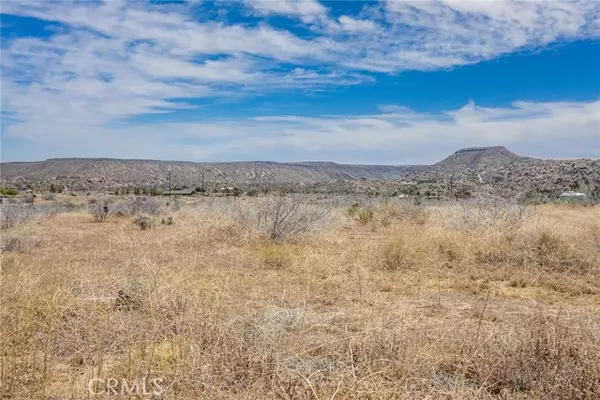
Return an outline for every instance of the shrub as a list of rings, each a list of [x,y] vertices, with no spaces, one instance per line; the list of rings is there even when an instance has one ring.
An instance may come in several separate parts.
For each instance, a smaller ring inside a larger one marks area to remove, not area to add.
[[[417,206],[413,204],[406,203],[404,204],[393,203],[382,205],[379,210],[381,215],[381,221],[384,226],[389,225],[394,220],[410,222],[418,224],[425,224],[428,220],[431,214],[429,211],[421,206]]]
[[[354,219],[362,225],[366,225],[372,221],[374,220],[375,214],[372,210],[362,209],[355,215]]]
[[[285,245],[281,244],[268,244],[261,249],[261,254],[262,260],[265,266],[272,269],[281,269],[286,268],[290,266],[292,261],[289,247]]]
[[[600,201],[600,184],[597,184],[591,191],[590,193],[593,200],[596,201]]]
[[[149,214],[159,214],[161,211],[161,203],[154,198],[146,197],[139,197],[134,200],[132,204],[132,212],[136,214],[140,213]]]
[[[20,252],[25,251],[31,248],[38,247],[41,245],[41,240],[37,237],[30,237],[12,236],[7,238],[5,242],[2,247],[3,252]]]
[[[77,211],[81,208],[79,206],[69,201],[62,203],[61,202],[57,202],[49,206],[45,207],[46,211],[47,214],[53,216],[58,214],[61,213]]]
[[[50,188],[50,192],[53,193],[62,193],[64,189],[65,188],[61,185],[59,185],[51,184]]]
[[[119,217],[125,217],[133,215],[130,204],[127,202],[120,202],[112,205],[112,214]]]
[[[173,225],[174,223],[173,217],[171,216],[167,216],[169,217],[163,218],[161,220],[161,224],[168,225]]]
[[[478,264],[499,265],[515,265],[523,267],[531,267],[545,271],[583,273],[589,270],[594,264],[593,255],[587,253],[582,249],[575,246],[557,233],[547,229],[524,231],[516,233],[510,232],[500,232],[482,243],[482,247],[474,252],[475,260]]]
[[[387,270],[394,271],[409,268],[414,264],[407,246],[404,242],[397,240],[384,244],[381,250],[381,266]]]
[[[585,272],[591,265],[591,261],[586,258],[561,237],[549,230],[542,230],[533,238],[533,246],[531,254],[534,262],[539,268],[560,272],[568,271],[577,272]]]
[[[28,219],[31,217],[31,211],[29,207],[22,207],[11,205],[4,205],[0,210],[0,225],[1,229],[8,229],[14,227],[15,225]]]
[[[90,199],[90,203],[88,209],[88,210],[93,217],[96,222],[105,222],[109,216],[110,212],[109,201],[106,199]]]
[[[137,281],[130,281],[125,284],[117,293],[117,298],[115,299],[114,308],[118,310],[124,310],[128,311],[141,309],[145,298],[147,298],[148,293],[141,284]]]
[[[353,203],[347,210],[347,215],[352,219],[362,225],[366,225],[374,220],[375,216],[375,212],[370,209],[365,208],[362,204],[358,203]]]
[[[390,226],[393,220],[391,216],[387,215],[382,215],[380,221],[382,225],[382,226],[386,227]]]
[[[239,209],[235,216],[238,222],[247,229],[255,230],[268,239],[272,241],[279,241],[293,238],[298,235],[313,230],[320,223],[330,215],[330,208],[324,205],[303,203],[299,199],[280,197],[276,199],[266,199],[258,204],[256,208],[252,209]]]
[[[150,197],[137,197],[132,200],[121,202],[113,206],[113,214],[120,216],[128,216],[140,214],[148,214],[153,215],[160,214],[162,210],[162,204],[157,199]]]
[[[34,204],[36,195],[27,195],[23,197],[23,202],[30,205]]]
[[[62,207],[66,210],[68,211],[72,211],[80,208],[81,207],[76,204],[75,204],[69,200],[64,203],[62,203]]]
[[[16,189],[0,187],[0,195],[10,196],[14,196],[19,194],[19,193]]]
[[[520,228],[526,219],[532,215],[532,208],[524,204],[519,204],[516,200],[490,196],[476,199],[472,201],[465,201],[460,206],[451,216],[450,220],[454,227],[463,230],[482,228],[497,228],[509,230]]]
[[[354,218],[359,211],[363,208],[362,204],[358,203],[354,203],[350,206],[349,206],[346,212],[349,217]]]
[[[541,204],[541,197],[539,193],[537,191],[533,190],[529,190],[522,193],[520,194],[516,199],[519,204],[532,205],[537,205]]]
[[[155,225],[156,224],[155,219],[147,215],[137,215],[133,222],[136,226],[137,226],[142,230],[148,230],[152,229]]]
[[[126,202],[121,203],[116,206],[117,212],[120,216],[143,214],[149,214],[153,215],[158,214],[162,211],[162,207],[161,203],[157,199],[150,197],[138,197],[134,199]]]

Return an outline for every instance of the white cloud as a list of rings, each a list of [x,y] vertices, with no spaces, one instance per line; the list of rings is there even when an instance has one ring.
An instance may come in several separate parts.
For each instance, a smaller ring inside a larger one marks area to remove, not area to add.
[[[137,54],[132,57],[132,64],[144,72],[154,77],[166,79],[174,78],[185,79],[196,79],[200,81],[217,82],[227,82],[244,83],[253,80],[261,79],[262,74],[255,72],[247,72],[253,69],[249,60],[239,59],[217,60],[207,60],[201,63],[194,63],[182,58],[150,55],[148,54]]]
[[[311,38],[301,38],[289,31],[273,28],[263,23],[253,27],[245,25],[226,25],[214,22],[198,22],[185,6],[150,6],[140,2],[108,1],[104,3],[36,2],[9,1],[3,2],[3,12],[57,21],[79,28],[97,31],[122,44],[143,41],[155,52],[163,52],[170,56],[229,54],[246,54],[305,65],[316,62],[371,71],[394,72],[412,69],[434,69],[466,64],[488,59],[528,46],[540,46],[562,38],[600,37],[600,3],[592,0],[387,0],[383,9],[379,11],[379,3],[365,3],[363,17],[344,15],[335,18],[329,17],[327,8],[315,0],[248,0],[243,3],[260,16],[274,14],[301,17],[304,24],[316,34]]]
[[[343,15],[338,18],[339,28],[344,31],[351,32],[364,32],[375,31],[377,28],[377,24],[370,20],[356,19],[346,15]]]
[[[460,109],[437,113],[418,113],[404,107],[388,105],[384,107],[384,113],[371,115],[344,115],[327,117],[269,116],[213,122],[159,123],[139,125],[118,125],[109,128],[97,123],[102,121],[84,119],[74,112],[69,119],[64,112],[52,117],[52,109],[44,119],[35,119],[16,126],[10,131],[10,137],[30,140],[30,158],[42,158],[64,156],[108,156],[130,158],[152,158],[212,161],[260,159],[286,161],[316,159],[355,163],[401,164],[408,163],[433,163],[461,147],[501,145],[524,155],[543,157],[600,157],[600,100],[592,102],[570,103],[543,103],[519,102],[505,108],[486,108],[470,103]],[[47,134],[48,126],[52,127],[52,135]]]
[[[600,33],[599,26],[593,21],[600,9],[600,3],[593,0],[555,0],[551,1],[535,0],[412,0],[403,1],[388,0],[386,4],[387,16],[392,24],[414,28],[420,32],[419,48],[437,58],[447,58],[462,59],[465,63],[483,60],[524,47],[545,45],[560,38],[597,37]]]
[[[284,15],[295,18],[289,31],[267,25],[267,20],[233,24],[197,18],[202,3],[177,5],[119,1],[91,2],[3,1],[1,12],[63,23],[49,38],[24,37],[3,39],[2,64],[2,128],[4,137],[31,141],[32,146],[39,146],[38,156],[67,155],[117,155],[126,156],[129,149],[117,154],[110,141],[133,144],[146,139],[143,145],[135,147],[130,156],[150,157],[275,158],[281,148],[301,159],[325,146],[337,150],[319,154],[343,160],[359,159],[361,146],[370,151],[390,152],[390,147],[436,140],[456,146],[462,141],[505,143],[518,133],[569,142],[551,122],[567,132],[580,132],[582,154],[590,154],[590,139],[597,124],[598,103],[572,105],[521,103],[507,109],[484,109],[471,104],[443,115],[422,115],[403,109],[383,108],[384,114],[373,116],[284,120],[257,120],[216,124],[124,125],[123,119],[190,108],[189,100],[251,96],[275,90],[322,90],[341,85],[353,85],[372,80],[370,71],[396,73],[406,70],[429,70],[473,63],[527,47],[540,46],[557,40],[600,37],[600,3],[589,0],[520,1],[516,0],[391,0],[384,3],[366,3],[359,14],[336,16],[318,0],[246,1],[245,6],[256,16]],[[200,141],[197,131],[214,133],[214,138],[225,137],[228,142],[206,147],[200,153],[175,141],[188,137]],[[403,157],[390,154],[386,160],[402,162]],[[231,137],[227,129],[242,133]],[[304,35],[292,29],[299,25]],[[505,128],[509,139],[500,134]]]
[[[245,0],[245,4],[256,12],[264,15],[271,14],[275,14],[298,17],[304,22],[308,23],[313,21],[317,18],[326,14],[327,10],[321,3],[316,0]]]
[[[236,97],[268,91],[295,88],[315,90],[333,85],[353,85],[370,78],[341,70],[320,71],[302,68],[272,71],[279,63],[320,53],[319,46],[297,38],[289,33],[264,26],[251,28],[193,21],[177,10],[141,7],[141,3],[106,2],[100,5],[61,2],[49,4],[38,2],[6,2],[3,12],[63,22],[72,27],[47,38],[22,37],[10,41],[2,53],[2,108],[24,121],[45,120],[51,115],[66,120],[74,119],[74,113],[84,120],[110,125],[122,118],[188,108],[188,104],[170,99],[193,99],[211,97]]]

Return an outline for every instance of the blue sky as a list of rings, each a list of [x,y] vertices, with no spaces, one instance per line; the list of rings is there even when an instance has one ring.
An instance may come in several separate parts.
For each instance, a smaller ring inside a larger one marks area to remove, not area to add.
[[[283,161],[324,160],[348,163],[416,164],[434,162],[463,147],[503,145],[520,154],[545,158],[600,158],[600,2],[588,0],[401,0],[320,2],[316,0],[174,1],[3,1],[1,5],[1,149],[2,161],[37,160],[55,157],[102,157],[172,159],[199,161],[267,160]]]

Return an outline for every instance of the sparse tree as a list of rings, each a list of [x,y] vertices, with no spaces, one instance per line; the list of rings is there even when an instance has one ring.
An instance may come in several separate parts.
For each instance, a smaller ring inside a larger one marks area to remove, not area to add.
[[[97,199],[92,203],[91,201],[88,209],[90,213],[93,217],[96,222],[104,222],[107,220],[110,211],[109,206],[109,201],[106,199],[99,200]]]
[[[595,200],[600,200],[600,184],[598,184],[592,189],[591,194],[592,198],[597,199]]]
[[[571,190],[576,192],[580,190],[580,185],[578,181],[573,182],[570,186]]]
[[[19,194],[20,193],[16,190],[11,188],[6,188],[0,187],[0,193],[1,195],[10,196],[14,196]]]

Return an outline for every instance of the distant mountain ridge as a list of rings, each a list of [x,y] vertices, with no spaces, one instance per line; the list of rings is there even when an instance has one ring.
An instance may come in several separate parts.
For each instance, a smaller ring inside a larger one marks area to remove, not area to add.
[[[94,185],[106,187],[112,186],[131,185],[165,187],[171,178],[173,185],[189,186],[199,184],[203,174],[206,181],[234,184],[276,184],[285,183],[306,184],[324,182],[368,179],[381,180],[398,179],[410,173],[425,169],[425,166],[392,166],[348,165],[329,162],[309,162],[281,163],[265,161],[200,163],[182,161],[132,160],[101,158],[72,158],[56,159],[36,162],[10,162],[1,164],[1,176],[4,181],[23,182],[58,180],[60,183],[76,190]]]
[[[3,185],[22,187],[32,186],[47,187],[52,183],[65,186],[72,190],[103,190],[127,186],[166,188],[170,185],[177,186],[195,187],[203,180],[208,183],[250,187],[284,185],[288,187],[324,184],[354,189],[371,185],[391,187],[400,181],[416,183],[435,183],[442,187],[451,177],[458,182],[478,186],[489,186],[518,190],[533,190],[557,192],[575,186],[590,190],[600,183],[600,159],[559,160],[544,160],[517,155],[502,146],[484,147],[465,148],[432,165],[360,165],[340,164],[324,161],[312,161],[285,163],[267,161],[198,163],[186,161],[136,160],[105,158],[56,158],[34,162],[10,162],[0,164],[0,178]]]

